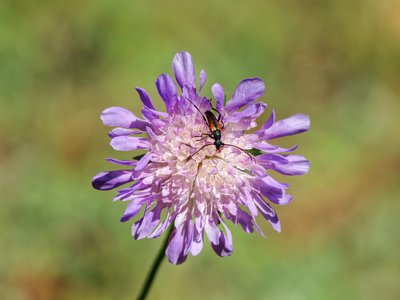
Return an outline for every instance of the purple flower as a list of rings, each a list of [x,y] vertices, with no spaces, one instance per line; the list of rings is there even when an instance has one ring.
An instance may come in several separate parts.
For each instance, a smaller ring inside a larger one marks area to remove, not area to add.
[[[244,133],[257,126],[256,120],[265,110],[268,105],[256,101],[264,94],[265,86],[260,78],[251,78],[241,81],[230,99],[225,103],[225,91],[218,82],[211,87],[216,103],[214,111],[208,98],[200,96],[206,77],[205,70],[200,71],[200,82],[197,89],[195,70],[190,53],[180,52],[174,57],[173,68],[178,87],[168,74],[161,74],[156,81],[157,90],[165,103],[167,112],[158,112],[147,92],[140,88],[136,89],[143,104],[142,117],[138,117],[128,110],[120,107],[110,107],[102,112],[101,119],[105,125],[115,127],[109,134],[112,148],[121,151],[146,150],[145,154],[136,160],[106,159],[112,163],[125,166],[123,170],[103,172],[93,177],[93,188],[107,190],[127,184],[131,185],[119,190],[115,200],[126,201],[128,204],[120,222],[129,221],[142,211],[142,216],[131,226],[134,239],[157,238],[170,226],[174,227],[169,240],[166,255],[172,264],[184,263],[189,253],[197,256],[202,250],[205,233],[215,252],[221,256],[231,255],[233,251],[232,235],[225,222],[229,220],[250,233],[256,230],[263,235],[255,220],[259,213],[269,222],[276,231],[280,231],[280,223],[274,210],[267,201],[280,205],[289,203],[293,197],[285,192],[290,185],[276,181],[271,175],[271,170],[286,175],[302,175],[308,172],[310,162],[301,155],[290,154],[297,146],[287,149],[269,143],[273,139],[307,131],[310,126],[309,116],[298,114],[276,122],[274,111],[267,121],[256,131]],[[219,124],[207,124],[203,118],[206,111],[211,111],[216,118],[221,112],[221,147],[217,150],[215,136],[209,131]]]

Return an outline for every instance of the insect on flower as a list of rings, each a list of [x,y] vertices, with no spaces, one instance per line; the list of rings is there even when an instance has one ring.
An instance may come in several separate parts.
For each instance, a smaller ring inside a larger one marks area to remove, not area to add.
[[[109,107],[102,112],[101,119],[105,125],[115,127],[109,134],[111,146],[118,151],[144,150],[145,154],[132,160],[106,159],[112,163],[122,166],[122,170],[115,170],[99,173],[93,178],[92,187],[101,190],[108,190],[127,185],[119,191],[114,199],[128,203],[120,222],[126,222],[141,214],[132,226],[132,234],[135,239],[156,238],[172,228],[165,254],[172,264],[182,264],[189,254],[198,255],[202,250],[206,236],[214,251],[220,256],[227,256],[233,253],[232,235],[226,223],[228,221],[241,226],[248,234],[257,231],[263,236],[256,219],[260,215],[269,222],[274,230],[280,231],[280,223],[271,203],[281,205],[288,204],[293,198],[286,191],[290,185],[276,181],[272,175],[276,172],[286,175],[302,175],[308,172],[310,164],[306,157],[290,153],[298,147],[285,148],[272,144],[274,139],[307,131],[311,125],[308,115],[298,114],[276,121],[273,109],[269,118],[257,129],[257,120],[267,108],[266,104],[258,100],[265,92],[264,82],[259,78],[243,79],[225,104],[226,95],[221,85],[216,82],[211,88],[215,104],[215,108],[209,99],[201,95],[206,79],[206,72],[201,69],[199,84],[196,83],[196,74],[191,55],[186,52],[178,52],[172,62],[176,82],[167,74],[160,75],[156,81],[157,90],[166,107],[166,112],[158,111],[147,91],[141,88],[136,88],[143,106],[140,118],[123,107]]]
[[[211,107],[211,110],[206,110],[203,114],[200,110],[191,100],[186,97],[183,97],[187,100],[195,107],[202,117],[206,125],[208,126],[211,133],[204,133],[199,137],[203,137],[200,140],[204,139],[205,137],[209,137],[214,140],[214,144],[205,144],[194,153],[189,156],[186,160],[190,160],[193,156],[206,147],[214,145],[218,151],[224,146],[229,146],[234,147],[241,150],[247,154],[252,160],[252,156],[245,150],[240,147],[230,144],[226,144],[221,141],[222,136],[222,131],[224,128],[224,124],[222,120],[222,115],[217,109],[213,107],[211,100],[210,98],[209,102]],[[218,118],[214,115],[212,111],[218,112]],[[222,127],[221,125],[222,122]]]

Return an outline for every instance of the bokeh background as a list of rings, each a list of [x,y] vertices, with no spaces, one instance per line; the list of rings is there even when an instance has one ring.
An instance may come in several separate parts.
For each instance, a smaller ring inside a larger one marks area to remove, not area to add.
[[[172,73],[171,62],[176,51],[187,50],[193,54],[198,72],[203,67],[209,75],[204,94],[211,97],[210,84],[220,81],[230,96],[239,80],[259,75],[266,83],[267,91],[263,99],[282,118],[299,112],[311,115],[312,129],[308,133],[284,139],[280,145],[301,144],[298,151],[312,161],[310,173],[304,177],[288,178],[295,201],[284,207],[277,207],[283,231],[277,235],[263,220],[259,221],[268,238],[246,234],[232,225],[236,253],[232,257],[220,259],[207,244],[199,257],[189,257],[185,264],[177,266],[164,262],[148,299],[399,299],[400,295],[400,181],[400,116],[400,3],[394,0],[372,1],[293,1],[235,1],[209,0],[197,1],[4,1],[0,2],[0,269],[0,299],[131,299],[135,297],[163,239],[134,241],[130,234],[130,223],[118,223],[126,204],[110,202],[115,193],[92,190],[90,178],[98,172],[113,168],[104,157],[126,158],[132,154],[114,152],[108,144],[107,129],[99,120],[99,113],[108,106],[124,106],[140,114],[140,105],[134,86],[146,87],[160,108],[162,104],[156,93],[154,81],[161,72]]]

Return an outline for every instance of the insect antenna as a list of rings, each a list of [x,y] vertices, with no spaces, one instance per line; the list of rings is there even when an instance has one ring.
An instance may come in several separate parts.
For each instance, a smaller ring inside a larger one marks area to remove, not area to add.
[[[199,152],[199,151],[208,146],[212,146],[215,144],[208,144],[204,145],[198,149],[192,154],[187,158],[186,157],[186,162],[190,160],[190,158],[191,160],[193,156]]]
[[[244,149],[240,147],[235,145],[229,144],[224,143],[223,146],[230,146],[238,149],[242,151],[249,156],[252,162],[253,162],[254,157]]]
[[[198,107],[189,99],[184,95],[181,95],[192,104],[201,115],[203,119],[207,126],[208,126],[208,123],[205,117]]]

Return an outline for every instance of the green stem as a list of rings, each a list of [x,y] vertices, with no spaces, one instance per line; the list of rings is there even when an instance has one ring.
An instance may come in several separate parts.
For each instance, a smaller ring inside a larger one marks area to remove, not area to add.
[[[142,300],[146,299],[148,293],[151,287],[157,272],[165,255],[165,251],[168,245],[168,242],[171,234],[174,227],[172,223],[169,230],[166,238],[156,258],[148,275],[140,293],[137,299]]]

